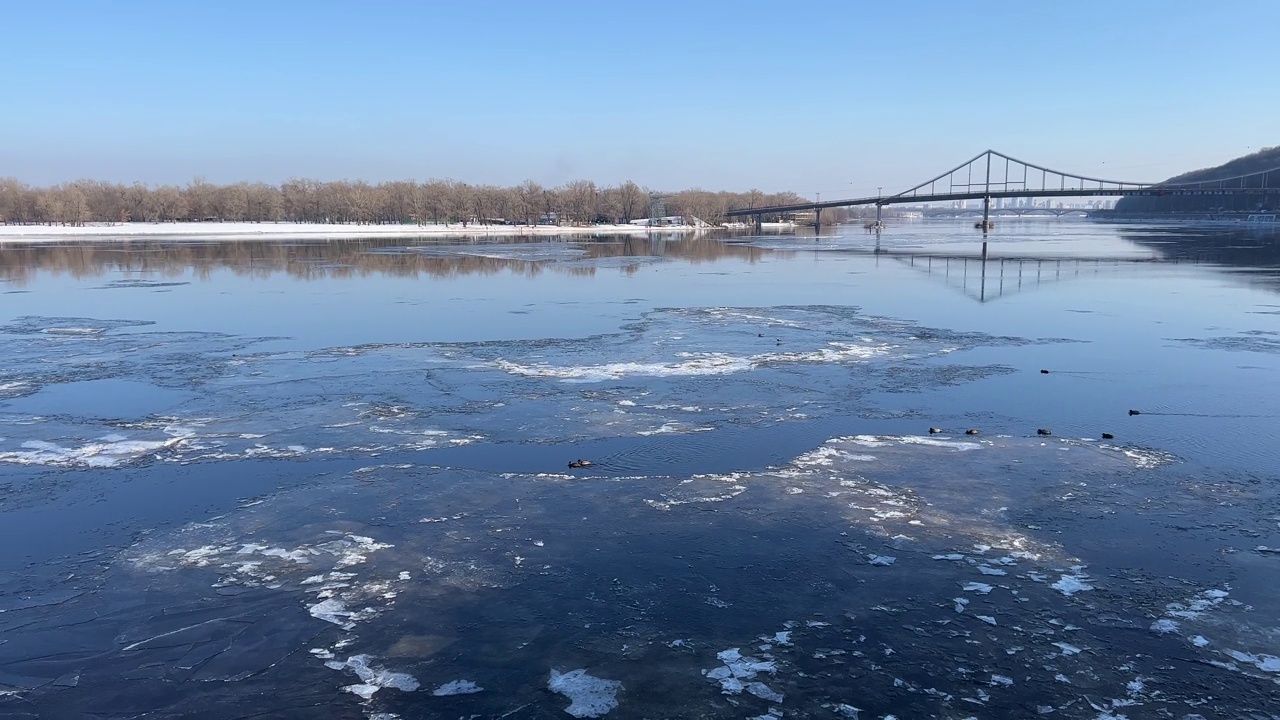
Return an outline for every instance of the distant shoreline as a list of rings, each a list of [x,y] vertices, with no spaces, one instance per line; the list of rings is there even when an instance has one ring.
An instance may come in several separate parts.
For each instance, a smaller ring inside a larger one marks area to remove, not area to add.
[[[394,224],[333,224],[278,222],[196,222],[132,223],[92,223],[80,226],[20,225],[0,225],[0,243],[53,243],[89,240],[253,240],[346,239],[368,237],[533,237],[613,235],[682,234],[696,232],[700,229],[689,226],[663,226],[651,228],[643,225],[627,224],[582,226],[443,224],[414,225]]]

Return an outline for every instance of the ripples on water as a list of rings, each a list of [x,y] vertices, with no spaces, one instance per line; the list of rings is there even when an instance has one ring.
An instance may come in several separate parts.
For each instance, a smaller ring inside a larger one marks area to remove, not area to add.
[[[194,292],[203,280],[104,279],[95,273],[154,267],[169,255],[182,267],[220,263],[348,281],[381,274],[560,273],[573,279],[607,271],[640,283],[599,299],[618,303],[612,331],[532,340],[389,341],[311,346],[267,336],[157,327],[128,302],[89,317],[31,312],[0,319],[7,360],[0,373],[0,509],[29,566],[5,566],[0,598],[0,711],[17,716],[67,716],[90,706],[115,716],[310,716],[318,706],[334,717],[512,716],[709,717],[1242,717],[1276,712],[1280,633],[1275,595],[1280,523],[1266,424],[1274,399],[1257,378],[1275,370],[1272,315],[1222,310],[1214,276],[1169,275],[1149,262],[972,306],[968,289],[870,251],[875,239],[855,233],[809,254],[804,237],[735,243],[498,243],[413,247],[345,242],[326,247],[151,246],[131,255],[0,249],[27,262],[8,276],[41,294],[41,262],[93,269],[82,284],[119,293]],[[1123,231],[1064,222],[1049,244],[1091,243],[1120,258],[1150,256],[1167,231]],[[1168,310],[1125,288],[1153,274],[1206,297]],[[713,303],[689,285],[706,260],[720,260],[746,292],[717,284]],[[723,302],[769,293],[755,263],[774,264],[790,302]],[[902,234],[903,243],[956,251],[932,235],[954,231],[932,223]],[[42,517],[84,520],[80,535],[54,538]],[[1025,254],[1038,226],[1024,226],[1005,250]],[[1206,254],[1208,229],[1179,240]],[[820,264],[789,280],[788,269],[809,258]],[[1246,246],[1232,235],[1226,258]]]

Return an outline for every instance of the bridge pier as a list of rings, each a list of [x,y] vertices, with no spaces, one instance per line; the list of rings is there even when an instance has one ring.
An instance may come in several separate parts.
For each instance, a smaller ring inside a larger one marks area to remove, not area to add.
[[[755,230],[757,234],[762,234],[762,214],[757,213],[754,217],[755,219]]]
[[[976,227],[984,232],[984,235],[989,230],[993,228],[993,224],[990,220],[990,196],[983,196],[983,219]]]
[[[820,234],[821,230],[821,208],[815,208],[815,235]]]

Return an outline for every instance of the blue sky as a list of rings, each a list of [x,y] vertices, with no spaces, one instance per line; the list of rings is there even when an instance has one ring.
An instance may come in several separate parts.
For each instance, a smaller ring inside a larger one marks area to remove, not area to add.
[[[832,197],[906,188],[990,147],[1033,162],[1119,180],[1155,180],[1280,142],[1280,3],[1273,0],[1012,2],[581,2],[239,1],[143,2],[12,2],[6,9],[0,55],[0,172],[38,185],[85,177],[150,183],[231,180],[452,178],[477,183],[513,184],[529,178],[552,185],[581,177],[608,184],[630,178],[651,188],[786,189]]]

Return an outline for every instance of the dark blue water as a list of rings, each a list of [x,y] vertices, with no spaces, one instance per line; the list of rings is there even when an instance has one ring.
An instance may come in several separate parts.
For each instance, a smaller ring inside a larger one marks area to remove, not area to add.
[[[415,717],[470,716],[732,717],[1186,716],[1233,717],[1276,712],[1280,633],[1274,587],[1280,564],[1280,510],[1275,483],[1280,355],[1280,236],[1237,228],[1130,226],[1063,220],[1005,224],[990,238],[984,263],[980,238],[963,223],[915,223],[870,236],[857,229],[827,235],[550,242],[131,243],[0,248],[0,543],[0,713],[69,718],[90,705],[110,717],[181,716]]]

